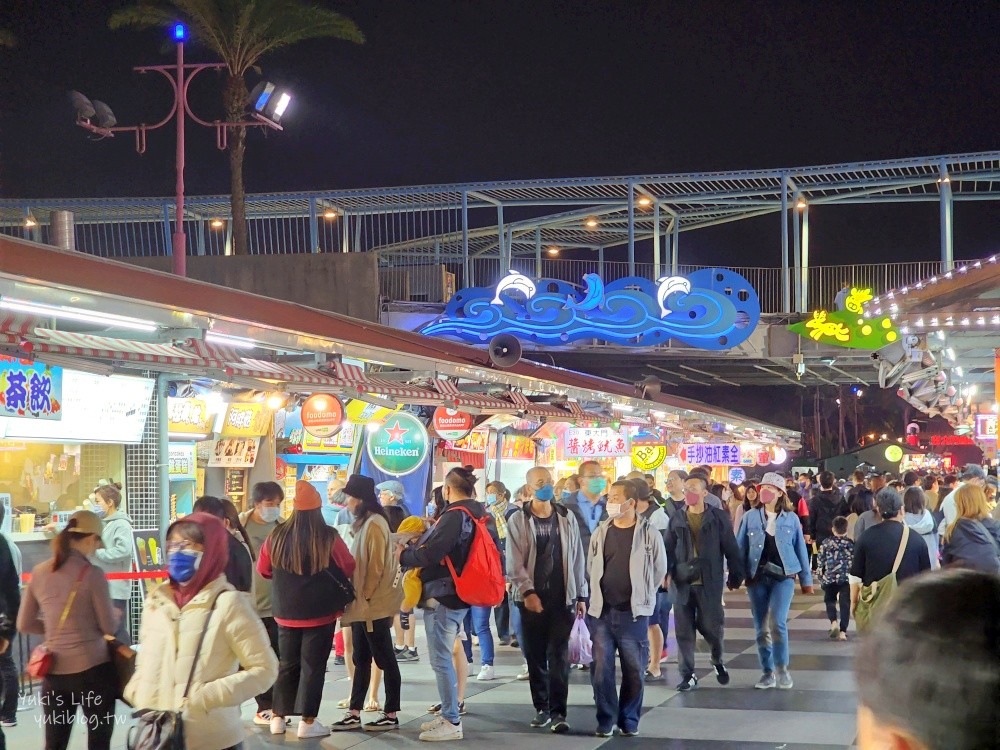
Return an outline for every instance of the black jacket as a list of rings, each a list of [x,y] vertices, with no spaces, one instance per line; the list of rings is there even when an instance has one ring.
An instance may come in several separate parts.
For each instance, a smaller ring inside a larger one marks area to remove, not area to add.
[[[820,544],[826,539],[833,536],[832,525],[834,519],[839,516],[847,516],[849,512],[847,501],[836,488],[828,490],[822,490],[809,502],[809,519],[806,533],[810,534],[816,543]]]
[[[728,562],[729,584],[732,588],[738,588],[744,577],[744,566],[728,514],[717,508],[706,506],[697,551],[702,566],[702,583],[706,596],[722,597],[724,573],[723,558]],[[686,604],[690,590],[690,584],[676,582],[677,563],[690,562],[693,558],[693,537],[688,523],[686,511],[678,511],[675,506],[668,514],[670,522],[665,538],[671,589],[678,604]]]
[[[242,542],[229,533],[228,538],[228,560],[224,571],[228,580],[238,591],[247,592],[251,591],[253,576],[253,560],[250,552]]]
[[[425,598],[435,598],[444,608],[461,609],[469,606],[456,595],[451,575],[444,561],[449,556],[457,573],[461,574],[468,557],[473,537],[473,523],[458,507],[463,507],[469,510],[475,518],[487,517],[490,534],[498,550],[502,549],[492,516],[478,500],[468,499],[448,505],[439,517],[430,532],[426,534],[418,545],[404,550],[400,558],[400,565],[404,568],[421,568],[420,579],[423,584]]]
[[[958,519],[950,538],[943,546],[942,557],[944,565],[969,568],[992,573],[1000,573],[1000,525],[992,518],[988,517],[978,521],[967,519]]]
[[[14,544],[0,536],[0,638],[11,641],[15,634],[15,624],[20,605],[20,584],[9,545]]]

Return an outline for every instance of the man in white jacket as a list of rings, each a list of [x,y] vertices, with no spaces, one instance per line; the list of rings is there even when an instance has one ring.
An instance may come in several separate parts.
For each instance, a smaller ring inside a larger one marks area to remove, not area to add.
[[[609,490],[607,508],[608,519],[600,524],[591,538],[588,563],[591,585],[588,624],[593,644],[591,679],[597,711],[597,737],[611,737],[617,725],[622,736],[632,737],[637,735],[644,688],[644,674],[649,658],[648,624],[656,605],[657,593],[667,574],[667,558],[661,533],[636,512],[637,492],[632,481],[624,480],[613,484]],[[616,690],[615,655],[620,654],[622,665],[622,682],[620,695]]]

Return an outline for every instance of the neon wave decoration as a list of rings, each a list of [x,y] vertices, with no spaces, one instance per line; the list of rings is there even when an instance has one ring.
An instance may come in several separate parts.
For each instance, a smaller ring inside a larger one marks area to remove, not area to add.
[[[595,339],[626,346],[652,346],[673,340],[704,350],[726,350],[748,340],[760,319],[760,302],[755,290],[742,275],[725,269],[701,269],[686,277],[667,277],[655,282],[633,276],[605,284],[596,274],[585,274],[583,289],[563,281],[544,279],[534,281],[514,270],[494,287],[473,287],[458,291],[449,302],[442,316],[419,329],[424,335],[446,337],[473,343],[486,343],[499,334],[510,334],[526,342],[547,346],[559,346],[583,339]]]

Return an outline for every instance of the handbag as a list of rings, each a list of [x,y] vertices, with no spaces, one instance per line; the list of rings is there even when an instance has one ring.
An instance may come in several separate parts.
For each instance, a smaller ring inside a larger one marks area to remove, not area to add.
[[[866,586],[862,585],[854,616],[860,631],[870,626],[876,614],[884,608],[893,595],[897,587],[896,574],[902,560],[909,534],[909,527],[903,523],[903,532],[892,570],[888,575]]]
[[[51,670],[54,658],[53,652],[47,647],[46,643],[42,643],[32,650],[26,669],[27,674],[34,679],[44,679]],[[58,634],[64,625],[72,606],[83,578],[91,567],[89,563],[83,566],[68,596],[58,622],[54,636]]]
[[[782,566],[772,562],[767,562],[759,567],[760,574],[767,578],[778,581],[783,581],[788,578]]]
[[[677,583],[683,584],[687,584],[700,578],[702,574],[701,558],[695,558],[687,562],[679,562],[676,564],[674,577]]]
[[[176,711],[140,709],[132,715],[137,721],[129,730],[126,743],[127,750],[186,750],[186,746],[182,716],[197,667],[199,657],[212,615],[215,609],[218,599],[223,592],[219,592],[213,601],[206,619],[195,651],[190,673],[182,697],[180,710]]]

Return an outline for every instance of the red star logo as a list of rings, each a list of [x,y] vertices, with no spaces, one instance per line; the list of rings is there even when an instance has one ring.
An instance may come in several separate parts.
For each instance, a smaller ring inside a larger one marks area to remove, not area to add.
[[[389,444],[397,443],[399,444],[403,444],[403,436],[410,431],[402,428],[401,428],[398,420],[392,428],[388,428],[386,431],[389,436]]]

